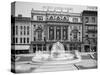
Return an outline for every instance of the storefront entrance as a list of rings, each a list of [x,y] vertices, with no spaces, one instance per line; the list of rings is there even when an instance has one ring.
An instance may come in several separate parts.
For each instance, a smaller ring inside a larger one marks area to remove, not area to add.
[[[90,46],[89,45],[85,45],[84,48],[85,52],[90,52]]]
[[[44,44],[33,44],[33,53],[35,53],[37,51],[46,51],[46,45]]]

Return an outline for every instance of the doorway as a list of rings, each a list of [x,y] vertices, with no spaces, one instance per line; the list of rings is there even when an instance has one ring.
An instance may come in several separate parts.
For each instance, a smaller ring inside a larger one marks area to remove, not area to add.
[[[85,52],[90,52],[90,46],[89,45],[86,45],[84,46]]]

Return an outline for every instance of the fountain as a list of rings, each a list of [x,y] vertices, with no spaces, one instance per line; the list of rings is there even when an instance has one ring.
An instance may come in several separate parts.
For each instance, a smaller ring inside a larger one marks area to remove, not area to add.
[[[44,53],[42,51],[36,51],[35,56],[32,58],[32,61],[36,61],[36,62],[45,62],[45,61],[61,61],[61,60],[67,61],[68,62],[69,61],[70,62],[70,61],[73,61],[74,62],[74,61],[80,61],[81,58],[78,51],[77,50],[76,51],[74,51],[74,53],[71,53],[71,52],[69,53],[65,51],[63,44],[59,42],[57,42],[53,44],[52,48],[51,48],[51,52],[50,53]],[[76,57],[78,60],[74,60]],[[69,61],[69,60],[71,60]],[[73,60],[74,60],[74,61]]]
[[[54,60],[60,60],[73,59],[74,55],[69,53],[66,53],[64,47],[62,43],[58,42],[56,43],[54,43],[52,48],[51,51],[51,59]]]

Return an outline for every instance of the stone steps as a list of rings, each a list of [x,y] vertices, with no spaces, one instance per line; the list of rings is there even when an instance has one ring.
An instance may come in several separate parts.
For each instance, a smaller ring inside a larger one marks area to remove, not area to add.
[[[43,72],[56,71],[64,71],[73,70],[77,70],[77,68],[72,64],[66,64],[68,65],[62,64],[44,64],[42,65],[37,69],[33,72]]]
[[[42,64],[42,65],[35,70],[33,71],[36,72],[43,72],[56,71],[61,71],[74,70],[78,70],[77,67],[75,67],[73,63],[69,63],[68,65],[67,61],[49,61]]]

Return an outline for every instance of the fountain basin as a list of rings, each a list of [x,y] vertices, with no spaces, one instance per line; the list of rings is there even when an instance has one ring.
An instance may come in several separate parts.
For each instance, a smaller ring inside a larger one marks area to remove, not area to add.
[[[78,50],[74,50],[74,52],[70,53],[72,52],[67,53],[69,52],[65,52],[63,44],[59,42],[55,43],[53,45],[50,53],[45,53],[41,51],[37,51],[35,54],[35,55],[32,59],[32,61],[40,62],[53,61],[65,61],[69,62],[67,61],[71,62],[68,60],[74,61],[72,60],[76,61],[74,60],[79,59],[80,61],[81,58],[79,54]]]

